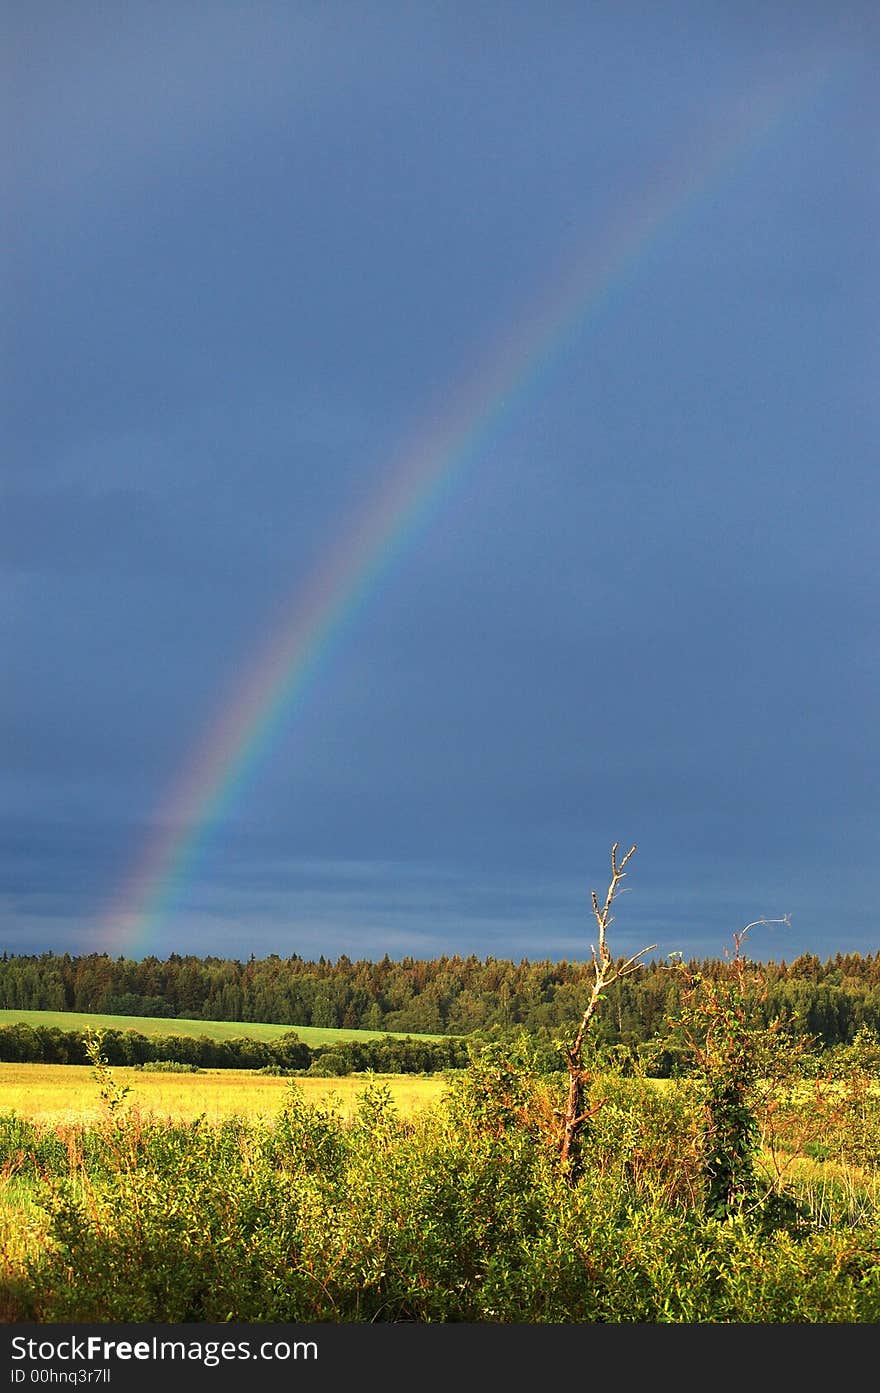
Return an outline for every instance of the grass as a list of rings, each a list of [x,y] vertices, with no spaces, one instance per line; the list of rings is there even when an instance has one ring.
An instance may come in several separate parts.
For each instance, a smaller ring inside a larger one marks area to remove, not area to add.
[[[219,1041],[245,1038],[266,1041],[276,1040],[293,1029],[305,1045],[312,1047],[348,1040],[379,1040],[391,1038],[422,1040],[443,1040],[443,1035],[349,1029],[336,1029],[296,1025],[202,1020],[171,1017],[146,1017],[79,1012],[7,1009],[0,1009],[0,1026],[22,1023],[33,1027],[57,1028],[66,1031],[96,1029],[138,1032],[146,1036],[206,1036]]]
[[[275,1117],[282,1104],[289,1078],[233,1069],[207,1069],[195,1074],[150,1073],[122,1066],[112,1068],[114,1083],[132,1089],[125,1101],[143,1114],[163,1119],[192,1120],[204,1114],[212,1123],[234,1115],[249,1119]],[[87,1065],[55,1065],[0,1062],[0,1110],[46,1126],[94,1122],[103,1115],[93,1069]],[[400,1115],[406,1117],[437,1102],[445,1086],[442,1075],[376,1075],[389,1085]],[[295,1083],[310,1102],[335,1095],[345,1116],[352,1112],[357,1094],[366,1087],[369,1076],[363,1074],[330,1078],[297,1076]]]
[[[205,1070],[197,1074],[153,1074],[126,1067],[113,1067],[113,1083],[131,1089],[125,1103],[145,1120],[189,1122],[203,1116],[212,1126],[235,1116],[248,1122],[273,1121],[283,1104],[288,1083],[293,1082],[309,1103],[332,1100],[341,1116],[351,1119],[359,1096],[372,1078],[388,1085],[400,1116],[406,1120],[437,1105],[446,1083],[441,1075],[364,1075],[286,1078],[233,1069]],[[73,1127],[93,1124],[105,1116],[92,1066],[0,1063],[0,1113],[16,1115],[66,1139]],[[34,1255],[47,1243],[48,1215],[37,1199],[35,1180],[19,1175],[13,1159],[0,1172],[0,1268],[15,1269],[28,1254]]]
[[[35,1183],[31,1180],[16,1176],[1,1175],[0,1180],[0,1269],[4,1264],[13,1269],[30,1255],[35,1255],[48,1241],[49,1216],[37,1198]]]
[[[108,1179],[103,1170],[108,1153],[113,1164],[114,1127],[84,1134],[82,1129],[106,1120],[95,1071],[90,1065],[0,1064],[0,1112],[35,1124],[34,1157],[28,1161],[31,1144],[24,1129],[9,1125],[4,1165],[0,1166],[0,1322],[23,1319],[17,1285],[28,1265],[53,1252],[60,1233],[51,1227],[51,1194],[63,1195],[67,1186],[75,1201],[78,1195],[96,1223],[109,1223],[114,1210],[101,1207]],[[161,1134],[157,1150],[149,1128],[140,1124],[158,1123],[158,1134],[171,1122],[186,1123],[202,1118],[211,1129],[227,1119],[238,1118],[246,1126],[232,1129],[232,1150],[224,1151],[212,1185],[200,1191],[210,1211],[215,1193],[224,1196],[231,1181],[246,1189],[252,1166],[259,1162],[262,1147],[287,1096],[290,1083],[309,1102],[333,1102],[335,1113],[349,1119],[372,1078],[388,1086],[401,1119],[417,1124],[399,1134],[399,1159],[408,1165],[422,1153],[407,1151],[409,1133],[419,1137],[419,1116],[430,1129],[448,1080],[443,1076],[361,1075],[328,1078],[296,1076],[292,1079],[241,1070],[206,1070],[197,1074],[153,1074],[120,1066],[111,1069],[114,1088],[130,1088],[122,1108],[130,1110],[131,1127],[125,1129],[126,1145],[144,1142],[144,1155],[160,1166],[156,1174],[165,1177]],[[866,1280],[876,1281],[869,1271],[870,1252],[865,1256],[865,1245],[875,1233],[878,1196],[876,1175],[831,1160],[820,1162],[797,1155],[790,1159],[791,1196],[802,1202],[812,1236],[802,1236],[804,1245],[816,1238],[818,1263],[827,1261],[823,1244],[835,1244],[835,1261],[857,1260],[866,1268]],[[391,1203],[397,1227],[406,1228],[408,1211],[393,1198],[399,1185],[411,1196],[422,1192],[408,1190],[407,1170],[385,1174],[385,1147],[392,1144],[382,1131],[378,1147],[370,1133],[359,1164],[375,1167],[376,1205]],[[632,1223],[622,1230],[624,1248],[649,1232],[643,1224],[669,1220],[669,1205],[634,1213]],[[150,1190],[169,1188],[173,1195],[180,1172],[180,1155],[175,1151],[165,1180],[157,1181],[145,1163],[142,1177]],[[642,1146],[658,1142],[660,1136],[643,1109],[636,1114],[634,1136]],[[616,1141],[611,1134],[607,1140],[612,1162],[630,1147],[629,1133],[626,1127]],[[675,1254],[659,1263],[657,1282],[667,1283],[677,1259]],[[689,1163],[690,1151],[677,1156],[654,1158],[658,1165],[675,1167]],[[421,1251],[422,1229],[418,1229],[414,1261],[420,1274],[427,1260]],[[757,1158],[760,1169],[766,1169],[768,1182],[773,1178],[773,1158],[767,1154]],[[496,1175],[494,1156],[489,1190],[504,1182],[504,1166]],[[662,1081],[658,1090],[662,1098],[681,1085],[675,1081]],[[87,1259],[83,1271],[101,1271],[103,1260]],[[455,1170],[451,1203],[457,1203],[461,1175]],[[358,1234],[362,1211],[355,1205],[351,1222]],[[361,1191],[361,1201],[369,1210],[374,1192]],[[429,1196],[433,1196],[434,1169],[425,1176]],[[178,1280],[173,1258],[167,1267],[173,1281]],[[803,1269],[816,1287],[819,1278],[807,1267]],[[304,1144],[299,1132],[292,1144],[295,1151]],[[263,1202],[263,1191],[255,1191],[258,1212]],[[800,1310],[793,1297],[784,1311]],[[799,1251],[789,1245],[779,1260]],[[279,1271],[285,1271],[290,1255],[285,1253]],[[129,1191],[120,1192],[127,1213]],[[654,1194],[649,1175],[644,1195]],[[376,1230],[380,1244],[386,1243],[381,1226]],[[608,1165],[608,1156],[598,1156],[597,1165]],[[839,1308],[848,1319],[850,1308],[844,1302]],[[162,1246],[149,1249],[154,1262]],[[320,1125],[310,1137],[320,1139],[323,1135]],[[515,1202],[527,1204],[525,1190]],[[193,1233],[202,1221],[193,1217]],[[661,1302],[656,1308],[662,1314],[668,1310]],[[648,1318],[667,1320],[667,1313]],[[362,1173],[355,1168],[351,1173],[355,1180]],[[334,1224],[343,1211],[333,1211]],[[684,1255],[690,1264],[692,1253],[681,1250]],[[133,1180],[135,1196],[142,1193]],[[201,1209],[186,1211],[198,1217]],[[383,1263],[387,1263],[387,1252],[380,1255]],[[609,1169],[608,1184],[615,1184]],[[40,1278],[33,1291],[41,1291]],[[216,1200],[222,1210],[225,1198]],[[425,1233],[435,1232],[429,1223]],[[873,1310],[868,1300],[864,1309]],[[513,1152],[505,1164],[512,1164]]]

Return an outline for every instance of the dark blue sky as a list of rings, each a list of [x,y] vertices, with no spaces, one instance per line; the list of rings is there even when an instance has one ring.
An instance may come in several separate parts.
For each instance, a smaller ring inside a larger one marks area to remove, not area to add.
[[[638,844],[610,946],[720,955],[744,923],[791,914],[792,922],[751,931],[755,957],[878,950],[877,634],[880,29],[876,5],[624,0],[549,4],[52,4],[4,6],[4,169],[3,749],[0,949],[225,954],[588,956],[592,935],[589,890],[606,888],[610,843]],[[526,357],[495,424],[435,510],[409,533],[219,819],[206,826],[186,876],[133,940],[106,924],[198,748],[310,578],[386,488],[392,462],[479,383],[487,362],[519,345]],[[529,328],[573,273],[634,229],[638,209],[650,211],[645,236],[559,334],[528,358]]]

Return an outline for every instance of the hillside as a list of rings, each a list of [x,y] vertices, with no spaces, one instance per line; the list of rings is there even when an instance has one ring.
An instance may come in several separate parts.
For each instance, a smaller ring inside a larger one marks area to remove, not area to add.
[[[150,1037],[183,1036],[207,1036],[213,1040],[250,1039],[269,1041],[277,1040],[294,1029],[298,1037],[311,1048],[347,1041],[382,1040],[405,1037],[407,1033],[317,1027],[230,1021],[217,1021],[161,1017],[146,1017],[82,1012],[0,1009],[0,1027],[21,1023],[37,1028],[42,1027],[67,1031],[94,1029],[122,1031],[131,1030]],[[440,1040],[443,1036],[408,1033],[410,1039]]]

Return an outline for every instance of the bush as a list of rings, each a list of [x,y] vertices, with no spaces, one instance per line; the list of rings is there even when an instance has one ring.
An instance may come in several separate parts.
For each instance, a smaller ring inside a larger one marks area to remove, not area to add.
[[[51,1242],[16,1280],[17,1319],[55,1321],[220,1322],[228,1320],[290,1322],[440,1321],[541,1323],[876,1322],[880,1315],[880,1265],[875,1226],[862,1234],[812,1233],[797,1241],[785,1232],[759,1233],[741,1218],[716,1220],[683,1201],[671,1204],[648,1184],[617,1183],[609,1170],[589,1169],[576,1187],[562,1179],[553,1151],[534,1145],[528,1120],[507,1111],[502,1127],[483,1128],[481,1111],[463,1112],[462,1094],[432,1116],[401,1122],[385,1086],[372,1082],[361,1097],[354,1121],[346,1125],[332,1107],[313,1108],[292,1091],[282,1127],[236,1122],[220,1127],[161,1128],[141,1139],[137,1161],[87,1185],[65,1178],[50,1193]],[[634,1124],[623,1125],[628,1081],[616,1081],[603,1111],[623,1136]],[[659,1135],[660,1113],[648,1129]]]
[[[201,1066],[194,1064],[181,1062],[175,1060],[159,1059],[132,1066],[143,1072],[180,1073],[198,1073],[203,1072]]]

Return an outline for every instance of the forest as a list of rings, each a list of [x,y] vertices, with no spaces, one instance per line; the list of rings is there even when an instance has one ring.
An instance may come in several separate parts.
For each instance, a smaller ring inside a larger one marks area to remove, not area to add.
[[[591,990],[592,968],[588,961],[513,960],[454,956],[350,961],[349,957],[308,961],[295,954],[243,961],[173,954],[163,960],[151,956],[136,960],[104,954],[4,955],[0,959],[0,1008],[269,1023],[299,1026],[458,1035],[480,1030],[521,1028],[539,1040],[555,1033],[582,1012]],[[839,953],[824,960],[812,954],[762,965],[763,994],[756,1008],[765,1024],[782,1017],[797,1035],[810,1036],[826,1048],[850,1044],[862,1027],[880,1034],[880,954]],[[682,979],[675,963],[647,960],[638,974],[623,976],[608,987],[605,1008],[592,1027],[598,1043],[635,1046],[656,1039],[678,1008]],[[685,964],[690,971],[711,978],[725,971],[725,956]]]

